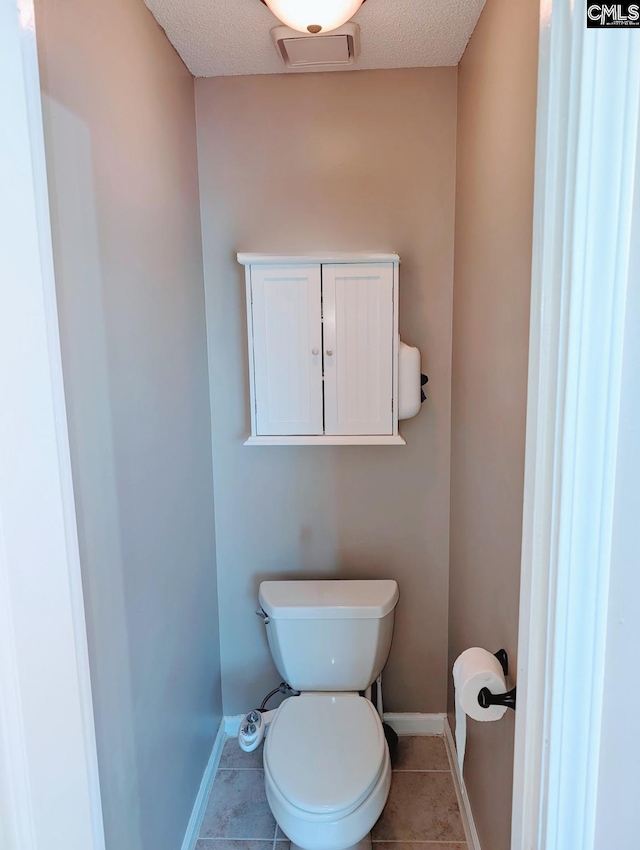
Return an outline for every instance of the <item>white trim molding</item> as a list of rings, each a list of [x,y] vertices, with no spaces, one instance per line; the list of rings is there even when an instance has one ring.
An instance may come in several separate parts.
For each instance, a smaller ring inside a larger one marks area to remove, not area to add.
[[[194,850],[199,834],[202,821],[225,744],[230,736],[227,732],[226,727],[227,718],[222,718],[201,782],[190,818],[182,845],[181,850]]]
[[[242,265],[273,265],[292,264],[297,265],[329,263],[333,264],[346,263],[381,263],[385,262],[399,264],[401,259],[397,253],[346,252],[325,252],[297,255],[279,254],[244,253],[240,252],[236,255],[238,263]]]
[[[542,3],[537,126],[529,380],[518,673],[518,704],[514,777],[512,850],[593,850],[594,839],[614,481],[620,396],[621,361],[631,232],[632,199],[638,143],[640,56],[637,30],[585,30],[584,5],[547,0]]]
[[[239,733],[241,723],[245,716],[246,715],[236,715],[232,716],[225,716],[223,719],[224,727],[227,738],[237,737]]]
[[[399,736],[420,735],[444,735],[446,713],[384,713],[384,720]],[[244,715],[224,716],[225,730],[227,737],[237,737]]]
[[[250,446],[280,446],[303,445],[323,445],[327,446],[346,445],[377,445],[400,446],[406,445],[406,440],[399,435],[360,435],[338,436],[251,436],[243,444]]]
[[[469,850],[482,850],[476,828],[468,795],[457,757],[457,753],[452,732],[446,715],[445,714],[443,731],[447,754],[456,792],[467,843]]]
[[[1,0],[0,5],[0,239],[0,479],[0,824],[2,850],[41,850],[47,846],[105,850],[88,655],[57,318],[33,0]]]
[[[480,850],[468,800],[462,795],[458,783],[455,750],[446,714],[389,713],[384,715],[384,719],[398,735],[434,735],[445,736],[445,743],[462,815],[462,820],[469,845],[469,850]],[[230,738],[237,738],[241,723],[245,717],[243,713],[223,717],[205,770],[182,844],[181,850],[194,850],[207,804],[225,744]]]
[[[384,720],[399,736],[422,735],[443,735],[445,730],[446,715],[439,713],[430,714],[422,713],[384,713]]]

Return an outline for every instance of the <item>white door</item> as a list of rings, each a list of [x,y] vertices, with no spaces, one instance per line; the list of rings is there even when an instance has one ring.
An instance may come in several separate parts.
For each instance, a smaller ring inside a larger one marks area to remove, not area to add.
[[[57,319],[34,13],[32,0],[3,0],[0,4],[0,229],[0,458],[0,847],[4,850],[41,850],[46,847],[91,850],[105,850],[87,644]]]
[[[254,370],[257,436],[288,435],[321,435],[323,431],[321,281],[320,266],[316,264],[295,267],[251,266],[251,273]]]
[[[324,329],[325,419],[325,434],[330,435],[368,435],[393,433],[393,263],[377,263],[373,264],[346,264],[326,265],[322,266]]]

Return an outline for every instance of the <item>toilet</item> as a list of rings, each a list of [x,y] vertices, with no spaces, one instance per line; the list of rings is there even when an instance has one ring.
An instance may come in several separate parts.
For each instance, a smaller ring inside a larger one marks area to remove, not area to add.
[[[399,597],[397,584],[394,580],[346,581],[264,581],[260,587],[259,599],[265,621],[269,647],[279,673],[301,696],[286,699],[272,715],[267,730],[263,754],[266,795],[275,819],[292,844],[303,850],[344,850],[370,846],[370,831],[382,812],[388,796],[391,779],[391,765],[381,719],[372,702],[363,695],[380,674],[388,658],[392,639],[395,608]]]

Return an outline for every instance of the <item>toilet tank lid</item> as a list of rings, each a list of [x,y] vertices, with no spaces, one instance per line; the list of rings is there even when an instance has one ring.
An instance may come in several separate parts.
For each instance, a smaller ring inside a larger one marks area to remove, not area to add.
[[[396,580],[304,580],[302,581],[265,581],[260,584],[259,601],[264,612],[272,619],[376,619],[383,617],[394,609],[400,596]]]

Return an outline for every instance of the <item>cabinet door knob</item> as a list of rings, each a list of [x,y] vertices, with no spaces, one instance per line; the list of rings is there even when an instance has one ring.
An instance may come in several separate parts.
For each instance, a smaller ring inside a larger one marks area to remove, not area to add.
[[[313,348],[312,351],[312,355],[314,355],[314,356],[319,354],[319,349],[317,348]]]
[[[332,356],[333,355],[333,351],[331,349],[327,349],[326,351],[326,355],[328,356]]]

